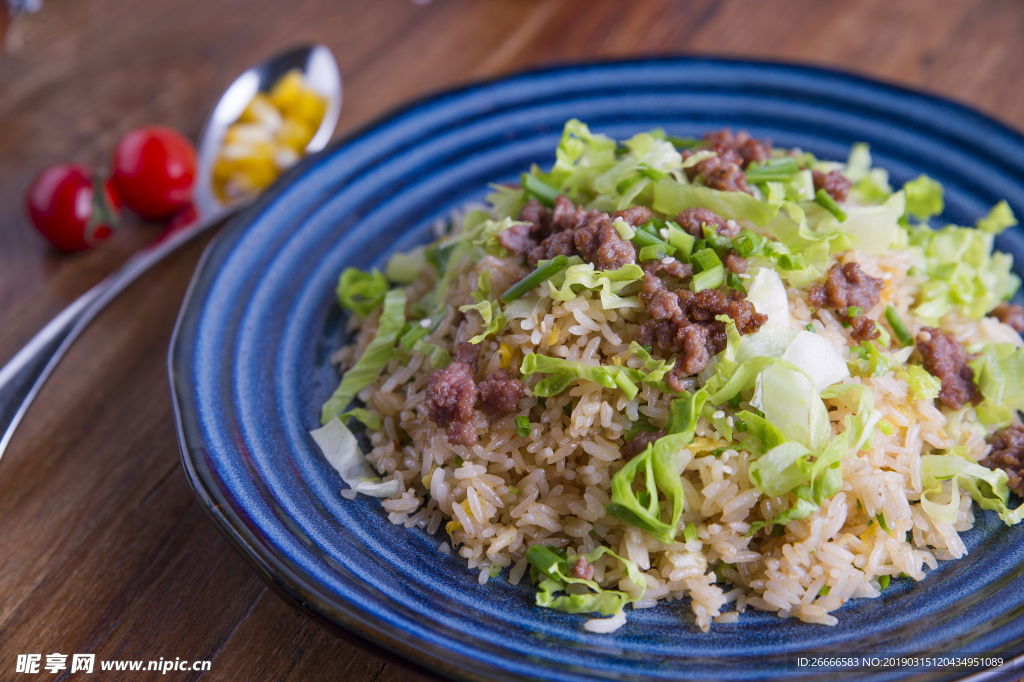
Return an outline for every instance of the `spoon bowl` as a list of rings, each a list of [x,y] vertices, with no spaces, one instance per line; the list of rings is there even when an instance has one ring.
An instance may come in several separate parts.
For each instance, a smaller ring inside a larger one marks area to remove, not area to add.
[[[216,214],[238,205],[239,201],[224,203],[213,190],[213,167],[224,140],[228,127],[236,122],[258,92],[267,91],[285,74],[294,69],[302,71],[307,84],[327,101],[327,106],[320,126],[304,150],[306,154],[322,150],[333,134],[342,104],[342,80],[335,58],[329,49],[321,44],[296,48],[282,53],[242,73],[225,91],[205,123],[199,138],[197,183],[193,195],[193,202],[200,215]],[[241,201],[248,203],[252,199],[248,197]]]
[[[227,204],[220,201],[212,188],[212,169],[223,142],[227,128],[237,120],[257,92],[269,89],[279,78],[292,69],[302,70],[306,83],[327,100],[325,114],[318,129],[304,151],[308,154],[322,149],[333,135],[342,102],[342,81],[335,58],[329,49],[322,45],[312,45],[283,52],[244,72],[227,88],[213,109],[202,130],[199,143],[197,182],[193,190],[193,212],[185,219],[177,220],[153,242],[132,256],[118,269],[79,297],[52,320],[0,369],[0,456],[2,456],[17,427],[37,393],[65,352],[98,312],[144,272],[197,234],[217,224],[229,214],[251,203],[258,191]]]

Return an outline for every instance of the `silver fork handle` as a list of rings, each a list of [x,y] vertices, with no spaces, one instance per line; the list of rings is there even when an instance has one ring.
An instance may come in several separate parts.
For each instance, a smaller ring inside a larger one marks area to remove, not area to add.
[[[196,235],[217,223],[228,215],[229,211],[219,211],[199,216],[192,222],[166,234],[132,256],[118,269],[83,294],[60,313],[31,339],[0,371],[0,428],[4,432],[0,441],[1,458],[24,414],[56,365],[81,332],[109,302],[151,267]]]

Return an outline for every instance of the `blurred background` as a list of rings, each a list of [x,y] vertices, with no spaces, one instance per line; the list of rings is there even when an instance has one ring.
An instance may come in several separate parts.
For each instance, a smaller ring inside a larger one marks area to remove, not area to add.
[[[245,68],[288,46],[319,41],[334,50],[344,79],[344,101],[336,137],[348,134],[395,106],[434,91],[531,67],[575,61],[673,54],[697,54],[809,63],[833,67],[954,98],[1024,130],[1024,89],[1017,87],[1024,63],[1024,4],[1016,0],[699,0],[288,0],[53,0],[12,2],[9,19],[0,0],[0,26],[5,28],[0,64],[0,363],[5,362],[60,310],[158,234],[162,226],[126,214],[124,228],[97,249],[69,256],[54,251],[26,220],[22,198],[36,173],[59,161],[109,167],[111,150],[126,131],[149,123],[170,126],[194,141],[220,92]],[[143,277],[96,320],[47,383],[0,463],[0,678],[12,671],[17,653],[94,652],[98,658],[213,660],[210,673],[175,673],[175,679],[274,680],[407,680],[421,677],[328,633],[280,601],[219,535],[192,497],[179,466],[164,360],[175,316],[208,235],[197,239]]]

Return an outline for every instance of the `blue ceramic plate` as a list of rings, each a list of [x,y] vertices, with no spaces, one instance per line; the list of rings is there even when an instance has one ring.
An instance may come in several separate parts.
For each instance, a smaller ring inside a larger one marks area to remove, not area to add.
[[[822,672],[796,669],[791,660],[801,652],[893,654],[899,652],[1024,652],[1024,527],[1007,529],[989,512],[979,512],[976,528],[965,536],[969,557],[942,564],[919,585],[896,579],[880,599],[851,602],[838,611],[839,625],[831,629],[750,611],[735,624],[713,625],[710,635],[698,632],[687,602],[629,613],[629,623],[611,636],[583,632],[584,618],[533,607],[531,588],[497,579],[482,587],[460,558],[437,553],[441,539],[390,524],[376,499],[342,500],[342,484],[307,433],[318,425],[319,407],[339,380],[326,358],[342,343],[342,318],[332,293],[343,267],[381,265],[391,253],[429,240],[430,224],[467,202],[484,198],[488,183],[513,180],[532,163],[551,164],[563,122],[573,116],[618,139],[659,125],[674,134],[695,135],[727,125],[829,158],[844,159],[852,142],[868,141],[877,164],[889,169],[896,184],[925,172],[946,186],[946,220],[969,225],[1001,197],[1024,216],[1024,138],[996,122],[957,104],[833,71],[785,65],[682,58],[572,66],[533,72],[440,94],[407,107],[301,163],[216,239],[205,255],[185,302],[171,350],[170,370],[184,465],[196,494],[221,529],[265,578],[312,615],[440,675],[471,679],[684,679],[688,680],[819,679]],[[973,671],[944,668],[921,672],[880,668],[835,671],[836,679],[957,679]],[[1015,230],[996,241],[1024,263],[1024,233]],[[988,671],[975,679],[1000,679],[1005,672]]]

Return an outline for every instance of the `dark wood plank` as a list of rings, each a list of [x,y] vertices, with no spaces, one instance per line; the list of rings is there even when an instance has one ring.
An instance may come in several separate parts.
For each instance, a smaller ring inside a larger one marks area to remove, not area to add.
[[[1016,0],[949,0],[940,6],[911,0],[720,0],[512,0],[438,0],[422,6],[407,1],[309,0],[45,0],[43,12],[16,22],[17,47],[0,57],[0,361],[4,361],[65,305],[115,267],[160,229],[129,218],[126,229],[101,249],[70,258],[52,253],[22,217],[21,196],[37,170],[62,160],[104,165],[118,136],[138,124],[163,122],[194,137],[220,91],[247,65],[278,49],[302,42],[323,41],[336,52],[347,88],[338,134],[355,129],[390,108],[431,91],[524,68],[578,59],[692,53],[819,63],[929,90],[967,102],[1019,128],[1024,128],[1024,92],[1014,86],[1024,63],[1024,7]],[[0,669],[5,677],[18,653],[95,652],[101,659],[146,660],[177,656],[214,661],[207,675],[177,673],[176,679],[312,680],[341,678],[403,682],[420,677],[331,635],[270,592],[220,536],[192,498],[179,468],[163,362],[174,317],[203,243],[196,243],[164,263],[124,294],[84,335],[44,389],[0,465],[0,524],[5,530],[0,562]],[[139,679],[138,675],[107,672],[105,679]]]

